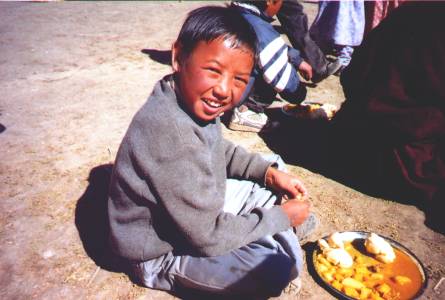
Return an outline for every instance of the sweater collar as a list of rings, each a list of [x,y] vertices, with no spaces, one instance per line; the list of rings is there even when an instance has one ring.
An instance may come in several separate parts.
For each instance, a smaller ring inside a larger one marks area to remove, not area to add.
[[[274,21],[274,18],[271,17],[267,15],[263,12],[259,10],[256,6],[250,4],[237,2],[232,2],[232,5],[236,6],[249,11],[257,15],[266,21],[270,23]]]
[[[178,86],[176,82],[177,78],[175,73],[174,73],[167,75],[161,80],[161,84],[163,92],[163,93],[167,94],[173,93],[175,96],[175,101],[181,110],[186,114],[192,119],[193,119],[195,123],[201,127],[204,127],[210,124],[214,124],[218,122],[219,117],[213,120],[209,121],[204,121],[197,118],[191,113],[189,112],[187,108],[184,104],[184,101],[180,92]]]

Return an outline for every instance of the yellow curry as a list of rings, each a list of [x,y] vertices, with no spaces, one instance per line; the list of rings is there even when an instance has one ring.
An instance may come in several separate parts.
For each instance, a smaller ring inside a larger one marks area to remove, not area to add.
[[[348,268],[343,268],[335,266],[328,261],[321,251],[316,252],[314,261],[315,267],[319,275],[328,283],[333,287],[350,297],[356,299],[376,299],[397,300],[412,299],[420,289],[422,284],[422,277],[417,266],[409,256],[396,248],[394,248],[396,256],[394,262],[385,264],[377,260],[367,253],[364,248],[362,239],[357,239],[352,242],[345,242],[345,250],[352,256],[354,261],[352,267]]]

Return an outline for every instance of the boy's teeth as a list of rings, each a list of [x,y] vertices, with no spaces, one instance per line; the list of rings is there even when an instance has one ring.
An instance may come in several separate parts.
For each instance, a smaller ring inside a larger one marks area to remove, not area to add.
[[[209,105],[215,108],[221,107],[222,105],[220,103],[213,101],[205,99],[205,102]]]

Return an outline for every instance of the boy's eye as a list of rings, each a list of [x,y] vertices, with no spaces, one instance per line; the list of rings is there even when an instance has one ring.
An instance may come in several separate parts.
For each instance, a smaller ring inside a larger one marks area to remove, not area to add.
[[[220,74],[221,73],[217,68],[211,67],[207,67],[204,69],[211,71],[211,72]]]
[[[235,77],[236,80],[243,83],[243,84],[247,85],[248,81],[246,78],[240,77]]]

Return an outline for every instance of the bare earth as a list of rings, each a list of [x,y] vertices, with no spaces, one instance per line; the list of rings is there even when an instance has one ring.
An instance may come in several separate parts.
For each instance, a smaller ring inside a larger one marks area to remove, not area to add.
[[[118,261],[109,261],[103,249],[106,186],[110,168],[121,140],[133,115],[147,98],[157,80],[170,71],[166,61],[169,49],[188,10],[206,4],[202,2],[72,3],[17,3],[1,2],[0,7],[0,203],[0,299],[177,299],[170,294],[149,290],[133,284],[121,270]],[[445,236],[426,227],[424,213],[414,206],[369,196],[332,178],[325,177],[314,168],[300,166],[288,155],[283,155],[291,172],[301,177],[309,188],[314,210],[322,221],[311,241],[335,231],[350,230],[373,231],[395,239],[413,251],[424,264],[428,274],[429,285],[421,299],[445,299],[445,282],[433,290],[445,273]],[[308,99],[340,104],[344,99],[338,78],[334,77],[309,90]],[[224,134],[230,139],[254,151],[269,152],[286,146],[266,143],[267,139],[256,134],[235,132],[225,129]],[[310,273],[304,272],[302,290],[298,296],[290,290],[277,299],[333,299],[332,295],[316,283]],[[316,4],[304,3],[312,19],[317,9]],[[298,140],[299,136],[288,137]]]

